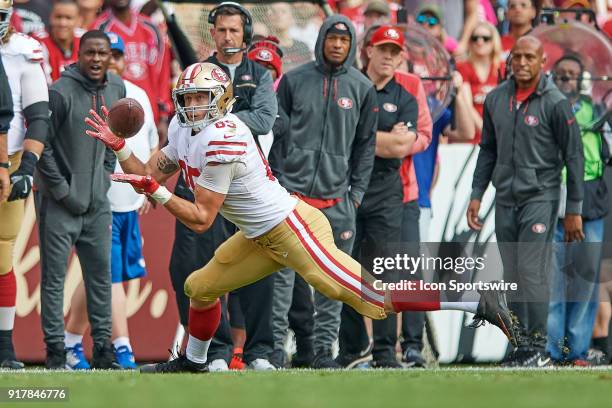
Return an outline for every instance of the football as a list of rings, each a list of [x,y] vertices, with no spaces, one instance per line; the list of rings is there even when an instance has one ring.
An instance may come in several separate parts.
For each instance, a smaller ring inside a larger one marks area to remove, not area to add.
[[[143,125],[144,121],[144,111],[139,102],[131,98],[124,98],[115,102],[111,107],[109,111],[107,122],[112,132],[117,136],[123,138],[130,138],[137,134]]]

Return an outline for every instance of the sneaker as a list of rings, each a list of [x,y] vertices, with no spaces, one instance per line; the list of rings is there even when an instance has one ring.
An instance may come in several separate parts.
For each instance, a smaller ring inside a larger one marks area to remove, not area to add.
[[[514,347],[518,346],[517,334],[518,330],[516,323],[508,307],[504,290],[484,290],[479,292],[481,296],[477,310],[472,322],[469,327],[475,328],[483,325],[486,321],[500,328]]]
[[[272,371],[276,370],[276,367],[270,363],[267,359],[259,358],[254,360],[248,365],[249,369],[252,369],[256,371]]]
[[[222,372],[229,371],[229,368],[227,362],[223,359],[215,359],[208,364],[208,371],[211,372]]]
[[[343,367],[333,359],[331,351],[327,350],[324,350],[317,353],[312,361],[311,368],[316,369],[342,369]]]
[[[348,369],[352,369],[361,364],[367,362],[372,361],[372,354],[373,342],[369,342],[367,348],[358,353],[350,354],[341,354],[336,358],[336,362],[343,367]]]
[[[112,344],[109,339],[101,343],[94,343],[93,350],[93,354],[91,362],[91,368],[98,369],[119,369],[121,368],[115,359],[115,357]]]
[[[603,351],[596,349],[592,348],[588,350],[586,361],[587,360],[588,361],[590,365],[595,366],[607,365],[610,361],[607,355]]]
[[[169,361],[155,364],[150,364],[140,367],[140,373],[178,373],[182,372],[195,373],[200,373],[208,371],[207,367],[205,363],[196,363],[188,360],[184,354],[178,353],[178,355],[173,359]]]
[[[229,369],[234,370],[244,370],[246,365],[244,361],[243,360],[243,353],[234,353],[231,360],[229,365]]]
[[[524,347],[518,347],[509,353],[500,363],[501,367],[512,368],[521,366],[522,362],[526,356],[529,352],[528,348]]]
[[[65,347],[66,361],[65,368],[71,370],[86,370],[90,369],[90,366],[84,355],[82,343],[78,343],[71,347]]]
[[[66,369],[66,353],[63,341],[58,343],[51,343],[46,345],[47,354],[45,364],[45,368],[52,370]]]
[[[402,357],[402,362],[404,362],[405,366],[411,368],[413,367],[418,368],[423,368],[426,366],[426,362],[422,355],[420,351],[414,348],[408,348]]]
[[[384,359],[378,360],[376,359],[372,360],[371,365],[372,368],[396,369],[400,369],[404,368],[396,359],[390,358],[392,359]]]
[[[0,369],[16,370],[20,370],[24,369],[25,365],[21,362],[9,357],[4,359],[0,360]]]
[[[553,361],[549,354],[541,351],[533,350],[525,354],[520,362],[520,367],[545,368],[553,367]]]
[[[132,351],[128,346],[124,345],[114,349],[114,354],[116,362],[118,363],[121,369],[125,369],[130,370],[138,368],[137,364],[136,364],[134,355]]]

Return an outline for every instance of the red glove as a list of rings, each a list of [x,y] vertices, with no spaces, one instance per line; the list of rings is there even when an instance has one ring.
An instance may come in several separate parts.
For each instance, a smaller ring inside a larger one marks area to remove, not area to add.
[[[84,122],[96,131],[86,130],[86,134],[103,142],[108,147],[117,152],[123,148],[126,144],[125,139],[116,136],[112,132],[106,122],[106,118],[108,117],[108,109],[103,105],[101,109],[105,119],[98,115],[96,111],[89,109],[89,113],[93,119],[86,117]]]
[[[116,182],[127,183],[131,184],[137,192],[147,195],[151,195],[155,193],[160,186],[155,179],[150,176],[143,176],[131,174],[117,173],[111,174],[111,179]]]

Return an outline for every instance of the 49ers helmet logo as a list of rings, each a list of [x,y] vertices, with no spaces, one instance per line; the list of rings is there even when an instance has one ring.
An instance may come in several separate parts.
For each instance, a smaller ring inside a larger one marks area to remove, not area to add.
[[[351,109],[353,105],[353,101],[350,98],[346,97],[341,97],[343,98],[339,98],[337,102],[340,108],[347,110]]]
[[[224,71],[219,68],[214,68],[211,72],[211,77],[216,80],[220,82],[225,82],[228,80],[228,76],[227,75]]]
[[[534,127],[538,125],[539,123],[539,121],[537,117],[532,115],[527,115],[525,118],[525,124],[526,124],[531,127]]]

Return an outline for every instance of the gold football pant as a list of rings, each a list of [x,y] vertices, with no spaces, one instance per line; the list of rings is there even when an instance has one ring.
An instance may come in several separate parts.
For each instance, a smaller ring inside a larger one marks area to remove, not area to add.
[[[330,224],[322,212],[299,200],[292,213],[281,223],[265,234],[254,239],[247,239],[240,230],[220,246],[209,263],[189,276],[185,283],[185,292],[187,296],[196,300],[211,302],[228,292],[252,283],[286,266],[296,271],[311,285],[327,297],[346,303],[363,315],[375,319],[382,319],[386,317],[384,306],[384,293],[373,288],[374,277],[362,269],[360,264],[335,246]]]
[[[15,241],[20,229],[24,214],[24,207],[25,200],[17,200],[12,202],[4,201],[0,202],[0,275],[5,274],[12,270],[13,249]],[[10,164],[9,174],[11,174],[19,168],[22,152],[17,152],[9,157]]]

